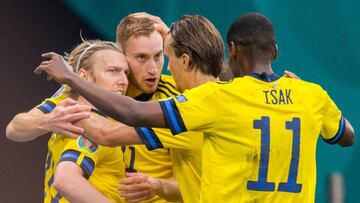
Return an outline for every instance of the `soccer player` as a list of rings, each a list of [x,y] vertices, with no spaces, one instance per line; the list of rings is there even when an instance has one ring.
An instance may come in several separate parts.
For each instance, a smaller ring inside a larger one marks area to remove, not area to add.
[[[134,129],[123,125],[119,123],[115,124],[105,124],[98,118],[91,118],[77,123],[85,130],[85,135],[96,142],[101,144],[114,146],[132,143],[143,143],[151,150],[158,148],[166,147],[170,148],[171,156],[176,179],[184,202],[199,202],[200,198],[201,171],[202,145],[203,136],[202,133],[190,132],[175,136],[168,135],[172,133],[166,129],[136,128]],[[188,70],[184,75],[187,81],[176,83],[178,89],[182,90],[194,88],[209,81],[215,81],[221,70],[224,52],[224,46],[220,35],[216,28],[206,19],[199,16],[184,16],[173,29],[173,39],[167,37],[165,40],[165,55],[172,55],[171,47],[175,47],[175,52],[181,51],[181,47],[177,48],[177,44],[186,44],[187,49],[183,52],[186,61],[180,68]],[[142,180],[147,178],[140,174],[131,174],[128,178],[120,181],[127,184],[119,189],[124,192],[127,199],[137,200],[141,199],[140,195],[147,196],[143,191],[144,186],[138,183],[147,182]],[[208,54],[208,49],[215,50],[210,54]],[[174,200],[181,201],[181,199],[172,199]]]
[[[118,180],[125,177],[125,165],[123,159],[123,152],[120,146],[112,148],[108,147],[100,146],[86,138],[81,136],[77,139],[68,138],[63,135],[57,133],[53,133],[48,143],[48,153],[45,166],[45,193],[44,202],[124,202],[124,199],[120,197],[117,190],[118,185]],[[68,56],[68,62],[73,65],[75,71],[80,77],[105,90],[113,92],[117,94],[124,94],[128,84],[127,76],[129,69],[124,55],[119,47],[112,42],[100,41],[85,41],[76,47]],[[63,99],[69,97],[77,99],[80,104],[89,106],[91,104],[74,92],[63,88],[51,98],[47,99],[36,108],[45,113],[50,113],[61,100],[64,104],[72,101]],[[102,113],[94,109],[93,112],[103,116]]]
[[[155,30],[154,22],[147,18],[136,18],[131,15],[127,15],[120,21],[116,31],[116,40],[117,44],[121,45],[123,49],[131,71],[129,75],[129,86],[126,95],[140,101],[157,100],[167,98],[179,94],[175,87],[173,79],[169,76],[161,74],[164,65],[163,44],[163,40],[161,34]],[[126,172],[136,172],[148,175],[164,184],[168,183],[170,188],[174,183],[173,181],[174,177],[169,149],[165,148],[160,148],[150,151],[143,145],[124,146],[125,152]],[[154,202],[161,203],[166,201],[157,195],[143,202]]]
[[[163,99],[180,93],[175,88],[173,80],[170,76],[160,75],[163,67],[163,40],[161,35],[155,30],[153,22],[146,18],[135,18],[128,15],[119,23],[117,31],[117,43],[122,45],[131,71],[129,75],[129,87],[126,94],[138,100]],[[67,105],[64,109],[61,102],[50,114],[56,114],[53,116],[47,116],[37,109],[34,110],[36,114],[25,113],[15,117],[13,121],[9,124],[9,134],[10,139],[14,139],[27,141],[35,138],[54,128],[52,125],[59,123],[61,124],[57,133],[64,132],[65,135],[72,137],[83,133],[83,129],[71,125],[73,122],[82,118],[81,115],[74,114],[79,107],[77,105],[68,110],[70,102],[73,106],[74,102],[67,100]],[[173,191],[177,191],[176,182],[173,181],[173,175],[169,150],[164,148],[155,150],[150,152],[143,146],[134,146],[124,147],[126,168],[127,172],[140,172],[151,176],[152,180],[162,183],[161,187]],[[162,198],[155,196],[147,202],[167,202]],[[59,99],[64,99],[68,96],[61,95],[61,89],[58,94],[60,95]],[[54,119],[48,121],[48,117],[54,117],[59,119],[59,121]],[[31,123],[36,123],[36,126],[32,126]],[[64,119],[67,123],[61,123]],[[60,115],[65,115],[63,119]],[[68,127],[70,131],[65,131]],[[163,194],[163,191],[158,192]]]
[[[126,97],[108,93],[88,84],[68,71],[60,57],[54,54],[43,55],[52,58],[52,63],[39,66],[34,72],[45,71],[57,81],[68,84],[87,98],[96,106],[118,120],[133,126],[168,127],[175,135],[188,130],[204,132],[202,181],[200,202],[314,202],[316,173],[316,145],[319,134],[327,143],[348,146],[353,144],[354,130],[328,95],[319,85],[300,80],[275,76],[271,65],[277,54],[277,48],[272,24],[267,18],[257,13],[248,13],[235,20],[228,32],[228,47],[230,51],[230,66],[242,76],[229,82],[210,82],[188,91],[180,96],[161,101],[145,102],[138,102]],[[186,57],[181,53],[176,53],[172,47],[169,57],[169,65],[175,78],[180,78],[186,70],[180,68]]]

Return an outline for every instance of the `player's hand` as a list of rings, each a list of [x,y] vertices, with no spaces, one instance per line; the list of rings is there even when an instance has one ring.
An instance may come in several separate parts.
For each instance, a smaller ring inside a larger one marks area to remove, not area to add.
[[[145,12],[138,12],[140,13],[136,13],[129,15],[132,17],[143,18],[147,18],[153,21],[154,23],[155,30],[157,30],[162,36],[164,40],[165,38],[165,37],[169,32],[170,29],[169,28],[161,19],[160,17],[149,14]]]
[[[156,192],[158,185],[156,179],[144,174],[140,173],[126,173],[126,178],[120,180],[120,184],[123,186],[119,186],[118,189],[120,192],[120,196],[126,198],[124,199],[128,202],[138,202],[143,200],[150,199],[156,194]]]
[[[72,74],[73,74],[71,66],[64,60],[62,56],[53,52],[48,52],[50,53],[45,53],[41,55],[42,57],[50,59],[42,62],[41,63],[34,71],[36,74],[40,74],[44,71],[48,74],[48,78],[46,79],[50,80],[53,79],[62,84],[65,83],[66,79],[67,78]]]
[[[301,78],[297,76],[297,75],[292,72],[285,70],[284,72],[284,76],[289,78],[300,79],[301,81]]]
[[[59,103],[50,113],[46,114],[47,118],[44,126],[48,132],[53,132],[67,136],[72,138],[76,138],[84,133],[84,129],[74,125],[73,123],[82,119],[90,117],[90,107],[85,105],[80,105],[75,101],[71,99],[66,99]]]

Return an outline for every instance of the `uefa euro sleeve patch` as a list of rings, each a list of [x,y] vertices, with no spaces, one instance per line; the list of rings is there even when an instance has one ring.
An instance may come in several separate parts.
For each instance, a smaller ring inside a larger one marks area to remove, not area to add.
[[[188,101],[186,97],[182,94],[180,95],[176,95],[175,98],[179,103],[182,103]]]
[[[98,149],[98,144],[97,144],[93,142],[87,138],[82,136],[79,136],[77,140],[78,148],[82,150],[92,154],[96,152]]]

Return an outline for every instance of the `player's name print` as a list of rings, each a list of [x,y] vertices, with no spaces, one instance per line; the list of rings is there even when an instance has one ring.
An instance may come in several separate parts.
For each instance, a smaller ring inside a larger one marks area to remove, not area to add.
[[[293,104],[293,102],[291,98],[291,89],[272,89],[274,90],[269,90],[263,91],[264,95],[265,103],[268,104],[280,105],[285,104]]]

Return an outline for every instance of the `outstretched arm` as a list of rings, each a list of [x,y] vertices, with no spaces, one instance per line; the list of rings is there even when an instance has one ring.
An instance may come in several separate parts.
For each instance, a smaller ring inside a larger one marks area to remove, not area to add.
[[[67,83],[72,89],[80,94],[101,111],[122,122],[128,125],[133,126],[156,127],[166,127],[165,121],[159,103],[154,101],[152,102],[139,102],[125,96],[121,96],[111,92],[101,89],[86,81],[78,77],[67,68],[69,66],[60,55],[52,52],[52,53],[43,54],[42,56],[48,58],[52,58],[48,61],[44,61],[35,69],[35,73],[39,74],[43,71],[47,72],[48,76],[60,83]]]
[[[111,203],[111,201],[109,200],[93,187],[82,175],[82,169],[75,163],[68,161],[64,161],[59,163],[57,167],[56,172],[54,178],[54,186],[57,191],[64,197],[71,202],[78,203],[107,203],[107,202]]]
[[[104,146],[116,146],[132,144],[141,144],[143,143],[136,132],[134,128],[128,126],[118,122],[113,122],[108,119],[103,117],[96,114],[92,114],[88,119],[81,120],[75,124],[85,130],[84,135],[92,140],[97,143]]]
[[[168,180],[156,178],[153,178],[147,175],[140,173],[126,173],[126,178],[120,180],[120,184],[123,184],[123,186],[119,186],[118,188],[120,192],[120,196],[124,197],[128,202],[138,202],[143,200],[150,199],[155,195],[157,195],[163,198],[168,201],[180,202],[182,201],[182,197],[176,182],[175,180]]]
[[[44,134],[49,132],[53,132],[63,134],[68,136],[72,136],[75,134],[82,134],[84,130],[72,124],[74,122],[89,116],[89,112],[90,108],[85,106],[79,105],[74,101],[70,99],[66,99],[58,104],[50,113],[46,114],[36,108],[34,108],[28,112],[22,113],[17,114],[7,126],[6,131],[6,135],[8,139],[13,141],[20,142],[25,142],[30,141]]]

